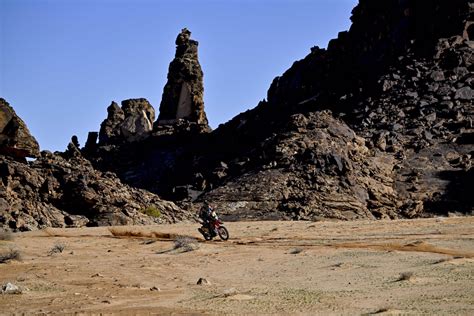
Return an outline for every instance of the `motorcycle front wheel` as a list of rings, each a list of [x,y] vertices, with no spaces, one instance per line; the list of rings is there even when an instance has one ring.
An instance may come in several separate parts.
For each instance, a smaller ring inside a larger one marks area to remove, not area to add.
[[[221,239],[225,241],[226,239],[227,241],[229,237],[229,233],[228,231],[224,226],[220,226],[218,229],[218,234]]]

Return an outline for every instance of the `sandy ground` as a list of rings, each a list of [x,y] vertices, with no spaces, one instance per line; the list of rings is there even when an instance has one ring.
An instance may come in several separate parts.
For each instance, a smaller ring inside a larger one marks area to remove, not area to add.
[[[0,252],[12,247],[20,250],[23,260],[0,264],[0,283],[11,282],[23,288],[23,295],[0,295],[0,314],[150,314],[167,315],[238,314],[318,314],[325,315],[384,314],[425,315],[440,314],[474,315],[474,217],[389,221],[322,222],[226,222],[231,235],[228,241],[204,242],[192,223],[159,226],[69,229],[48,229],[41,231],[15,234],[13,241],[0,241]],[[175,248],[175,239],[183,235],[199,239],[187,248]],[[60,244],[64,246],[63,252],[51,254],[49,250]],[[196,285],[199,278],[206,278],[211,285]]]

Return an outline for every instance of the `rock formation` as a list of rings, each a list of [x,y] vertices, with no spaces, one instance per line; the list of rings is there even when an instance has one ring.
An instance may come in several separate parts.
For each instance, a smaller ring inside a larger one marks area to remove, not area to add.
[[[44,150],[37,160],[28,164],[15,161],[0,154],[0,226],[21,231],[47,227],[66,227],[149,224],[169,222],[187,218],[187,214],[171,202],[162,201],[158,196],[144,190],[132,188],[124,184],[112,173],[105,173],[95,170],[90,163],[79,154],[71,157],[62,157]]]
[[[108,109],[108,118],[102,123],[98,144],[97,133],[91,133],[85,147],[79,151],[77,141],[72,140],[66,152],[60,156],[43,152],[38,160],[28,165],[0,156],[0,189],[0,224],[17,228],[33,226],[64,225],[66,216],[84,216],[67,221],[88,221],[94,225],[149,222],[141,211],[151,204],[160,210],[166,222],[188,217],[205,200],[215,205],[221,215],[236,219],[308,219],[407,218],[450,214],[471,214],[474,210],[473,187],[474,123],[474,48],[473,39],[474,3],[462,0],[398,1],[361,0],[353,12],[351,29],[330,42],[327,50],[313,47],[308,55],[274,80],[268,91],[267,100],[209,133],[202,133],[207,126],[202,99],[202,72],[197,59],[197,42],[191,40],[189,31],[185,29],[178,35],[176,58],[172,61],[160,108],[159,119],[152,128],[154,110],[145,99],[124,101],[121,108],[114,102]],[[142,189],[146,189],[176,203],[164,202],[155,195]]]
[[[313,47],[309,55],[297,62],[271,84],[266,101],[261,101],[256,108],[241,114],[211,133],[197,134],[185,124],[178,128],[166,129],[155,128],[150,139],[130,146],[100,147],[88,157],[99,169],[115,171],[123,181],[150,190],[189,208],[199,207],[199,201],[206,200],[216,205],[222,214],[235,218],[338,219],[415,217],[454,212],[468,214],[473,211],[474,203],[468,191],[472,188],[473,122],[473,59],[472,28],[474,5],[465,1],[389,1],[361,0],[353,12],[351,29],[330,42],[327,50]],[[186,29],[177,39],[178,51],[186,51],[182,43],[190,43]],[[160,118],[176,119],[168,106],[160,112]],[[169,103],[165,92],[161,106]],[[180,91],[177,87],[173,95],[177,101]],[[140,152],[140,156],[131,156],[129,152]]]
[[[158,120],[159,125],[173,124],[179,119],[184,119],[188,121],[203,125],[208,125],[207,117],[204,111],[203,86],[203,74],[198,59],[198,42],[194,40],[190,39],[191,33],[188,29],[184,28],[177,37],[176,42],[176,53],[174,58],[169,67],[168,80],[163,90],[162,100],[160,106],[160,112]]]
[[[121,142],[132,142],[142,140],[148,137],[153,128],[153,123],[155,119],[155,111],[152,105],[145,99],[141,98],[142,99],[130,99],[122,101],[122,105],[121,109],[114,101],[107,109],[108,117],[102,122],[99,134],[99,143],[103,144]]]
[[[39,156],[39,146],[35,138],[30,133],[26,125],[16,114],[12,107],[2,98],[0,98],[0,154],[8,155],[17,159],[25,159],[25,157],[35,157]]]
[[[171,202],[161,200],[158,196],[147,191],[134,188],[124,184],[112,173],[99,171],[93,168],[91,162],[84,158],[79,148],[77,137],[73,136],[66,151],[62,154],[53,153],[46,151],[39,152],[39,145],[29,133],[27,127],[4,100],[0,98],[1,104],[0,117],[3,125],[2,142],[2,151],[0,155],[0,227],[23,231],[47,227],[77,227],[81,226],[151,224],[178,221],[191,216]],[[122,124],[122,135],[129,136],[125,131],[137,131],[136,127],[143,123],[142,117],[147,117],[149,129],[154,117],[153,109],[143,100],[128,100],[123,103],[125,117],[135,121],[135,127],[127,128],[127,124]],[[35,155],[36,161],[28,162],[17,159]],[[95,150],[98,145],[86,144],[90,150]],[[11,146],[4,150],[4,144]],[[87,142],[95,144],[95,139]]]

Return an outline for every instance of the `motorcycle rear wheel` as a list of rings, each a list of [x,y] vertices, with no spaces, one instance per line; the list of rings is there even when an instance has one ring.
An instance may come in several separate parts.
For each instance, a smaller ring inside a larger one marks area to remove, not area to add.
[[[207,232],[202,229],[202,227],[197,230],[202,234],[206,241],[212,240],[212,236],[210,236]]]
[[[224,241],[229,239],[229,233],[225,226],[220,226],[218,229],[218,234],[221,239],[224,240]]]

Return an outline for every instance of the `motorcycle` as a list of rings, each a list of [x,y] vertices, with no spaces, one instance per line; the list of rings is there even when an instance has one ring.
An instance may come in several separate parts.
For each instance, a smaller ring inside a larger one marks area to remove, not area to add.
[[[225,226],[223,226],[223,222],[220,219],[216,218],[211,221],[211,231],[209,231],[209,227],[208,226],[203,224],[198,230],[203,236],[206,240],[211,240],[218,235],[221,239],[225,241],[228,240],[229,236],[229,232]]]

